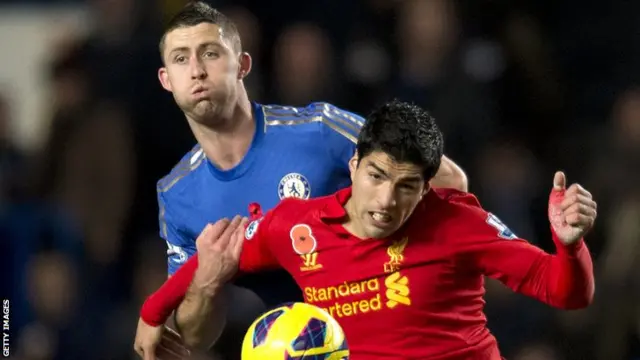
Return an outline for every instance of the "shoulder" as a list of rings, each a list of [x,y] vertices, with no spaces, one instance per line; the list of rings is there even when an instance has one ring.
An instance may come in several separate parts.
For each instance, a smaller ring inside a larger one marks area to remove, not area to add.
[[[464,223],[473,223],[479,220],[483,221],[487,213],[483,208],[478,198],[473,193],[465,192],[453,189],[445,189],[435,188],[432,195],[437,199],[434,202],[437,210],[432,212],[442,214],[443,219]]]
[[[455,207],[456,206],[464,205],[479,208],[481,208],[481,205],[478,199],[474,194],[450,188],[434,188],[430,191],[438,198],[445,204],[451,204]]]
[[[415,214],[417,218],[415,222],[421,229],[426,229],[436,237],[442,240],[458,240],[475,231],[480,227],[485,226],[489,215],[482,207],[478,199],[474,194],[451,189],[446,189],[434,188],[428,193],[420,204]]]
[[[271,225],[279,229],[289,229],[294,225],[301,222],[306,223],[313,223],[319,220],[320,211],[326,206],[327,202],[336,195],[329,195],[327,196],[319,197],[308,199],[303,199],[292,197],[283,199],[270,211],[271,215],[269,221]]]
[[[281,201],[274,207],[273,212],[279,214],[287,214],[294,215],[290,218],[307,217],[314,212],[321,210],[326,205],[328,200],[336,195],[329,195],[327,196],[317,197],[308,199],[304,199],[293,197],[286,198]]]
[[[511,240],[519,238],[513,231],[494,214],[483,208],[475,195],[451,189],[439,189],[434,191],[432,195],[435,200],[428,203],[423,210],[423,216],[431,220],[424,222],[432,224],[438,237],[449,242],[467,246],[474,244],[481,244],[498,239],[505,240]]]
[[[262,105],[262,109],[264,113],[265,124],[266,130],[287,128],[289,130],[302,132],[307,131],[313,131],[323,133],[334,132],[355,142],[360,129],[364,123],[364,118],[354,113],[347,111],[327,102],[314,102],[302,107],[289,106],[283,105]]]
[[[320,116],[330,118],[338,117],[353,123],[356,124],[363,125],[364,120],[361,116],[349,111],[343,109],[333,104],[326,102],[313,102],[301,107],[294,106],[271,104],[261,105],[265,116],[265,120],[269,120],[293,118],[303,118],[312,120]]]
[[[195,172],[205,161],[206,157],[200,145],[196,145],[188,152],[180,160],[172,169],[169,173],[158,181],[156,187],[159,197],[166,197],[170,191],[178,187],[180,183],[184,184],[185,180],[193,176]]]

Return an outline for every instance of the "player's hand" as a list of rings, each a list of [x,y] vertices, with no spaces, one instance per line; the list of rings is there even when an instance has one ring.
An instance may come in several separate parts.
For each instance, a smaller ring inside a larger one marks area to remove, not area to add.
[[[575,243],[582,238],[589,232],[593,225],[597,216],[597,204],[592,198],[591,193],[578,184],[573,184],[566,189],[566,175],[562,172],[556,172],[554,179],[554,186],[549,198],[549,219],[554,230],[559,239],[563,244],[568,245]]]
[[[208,224],[197,239],[196,244],[198,260],[198,267],[195,273],[193,281],[193,285],[199,289],[212,294],[222,285],[231,279],[237,271],[244,238],[244,229],[248,220],[237,215],[232,221],[225,219],[220,220],[214,224]]]
[[[139,319],[134,345],[134,349],[139,356],[144,360],[180,360],[189,358],[190,352],[182,342],[180,336],[173,330],[164,326],[159,326],[155,327],[147,324],[141,319]]]

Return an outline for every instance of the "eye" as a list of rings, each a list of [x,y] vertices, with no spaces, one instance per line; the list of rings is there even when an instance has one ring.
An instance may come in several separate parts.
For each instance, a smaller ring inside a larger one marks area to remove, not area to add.
[[[179,55],[175,57],[174,60],[175,63],[182,64],[186,62],[187,61],[187,57],[183,55]]]
[[[409,184],[401,184],[400,187],[402,190],[409,191],[413,191],[417,188],[413,185]]]
[[[375,180],[381,180],[382,178],[382,176],[380,174],[372,172],[371,172],[367,175],[370,175],[368,176]]]
[[[202,55],[206,58],[218,58],[219,56],[220,55],[216,52],[212,51],[207,51]]]

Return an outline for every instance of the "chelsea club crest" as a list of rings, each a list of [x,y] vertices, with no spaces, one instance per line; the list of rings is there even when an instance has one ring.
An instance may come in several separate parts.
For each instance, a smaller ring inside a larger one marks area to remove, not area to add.
[[[307,179],[303,175],[296,173],[289,173],[282,178],[279,183],[278,190],[278,194],[280,199],[288,198],[293,197],[301,199],[309,199],[311,192],[310,185]]]
[[[258,229],[259,224],[262,219],[261,218],[253,221],[248,225],[245,231],[245,239],[247,240],[251,240],[257,231]]]

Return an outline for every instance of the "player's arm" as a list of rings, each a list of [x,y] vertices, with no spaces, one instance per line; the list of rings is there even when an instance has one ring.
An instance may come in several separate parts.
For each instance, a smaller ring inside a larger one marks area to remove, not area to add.
[[[193,279],[188,287],[186,295],[178,307],[176,313],[176,325],[188,345],[206,350],[218,339],[226,321],[224,286],[236,272],[245,273],[256,272],[279,268],[279,263],[272,254],[270,246],[270,226],[272,216],[269,212],[263,219],[255,220],[246,226],[242,225],[239,242],[243,245],[242,252],[236,257],[228,257],[227,261],[220,261],[226,258],[215,250],[217,240],[215,234],[204,237],[198,250],[200,264],[194,273]],[[225,262],[234,267],[227,269],[222,269]],[[207,242],[213,245],[214,249],[208,249]]]
[[[170,204],[167,200],[167,192],[163,190],[163,186],[159,183],[157,189],[157,195],[159,210],[159,229],[160,237],[166,242],[167,248],[167,269],[168,277],[170,277],[196,253],[196,247],[194,239],[181,230],[178,224],[183,223],[181,218],[177,215],[184,215],[183,212],[178,212],[171,208]],[[176,330],[175,318],[171,317],[166,325]]]
[[[465,192],[468,192],[468,180],[466,174],[459,165],[445,155],[442,155],[441,164],[436,174],[432,180],[431,178],[430,184],[435,187],[444,188],[450,188]]]
[[[177,216],[169,207],[165,198],[166,194],[158,188],[159,222],[159,227],[160,237],[167,243],[167,262],[168,276],[172,275],[195,254],[196,250],[195,241],[180,230],[177,224],[181,221]]]
[[[165,314],[161,313],[155,316],[147,315],[156,313],[153,307],[157,302],[152,294],[143,307],[136,332],[134,343],[134,349],[144,359],[152,359],[167,353],[180,353],[184,354],[186,350],[175,331],[168,329],[164,326],[172,310]],[[167,254],[168,272],[170,277],[186,262],[189,257],[195,253],[195,242],[179,230],[180,218],[177,218],[175,212],[167,206],[166,193],[159,182],[157,190],[157,194],[159,209],[159,234],[165,240],[168,247]],[[177,279],[166,286],[179,286],[183,283]],[[181,292],[179,288],[174,290],[165,288],[165,292]],[[175,323],[169,322],[169,327],[176,328]],[[182,273],[189,273],[188,267]],[[193,260],[189,266],[193,266]],[[170,309],[175,309],[176,305]]]
[[[332,157],[348,172],[348,163],[355,154],[358,135],[362,126],[364,125],[365,119],[358,115],[338,108],[329,104],[322,104],[323,143],[327,144],[327,149]],[[446,156],[442,156],[441,164],[435,176],[430,182],[432,186],[436,187],[457,189],[464,192],[468,191],[468,181],[465,172],[454,162]]]
[[[279,268],[279,264],[276,258],[272,255],[270,243],[271,239],[270,223],[273,216],[271,211],[262,219],[250,223],[241,235],[242,251],[234,261],[229,262],[230,256],[222,254],[233,249],[220,246],[230,234],[219,229],[205,229],[198,239],[198,254],[189,259],[176,273],[163,284],[161,288],[149,297],[142,308],[141,317],[148,325],[156,326],[164,322],[175,308],[176,310],[176,324],[186,344],[194,347],[207,348],[218,338],[224,324],[224,305],[221,294],[224,285],[237,270],[243,273]],[[220,226],[219,222],[212,226]]]
[[[465,233],[461,234],[464,258],[464,263],[471,264],[474,270],[479,271],[488,276],[497,279],[515,291],[537,299],[549,305],[564,309],[575,309],[587,307],[592,302],[594,291],[594,278],[592,260],[587,247],[581,237],[570,245],[566,245],[561,240],[554,226],[551,227],[553,241],[556,245],[556,254],[550,254],[518,237],[494,215],[486,212],[478,204],[474,206],[466,206],[468,218],[464,227]]]

